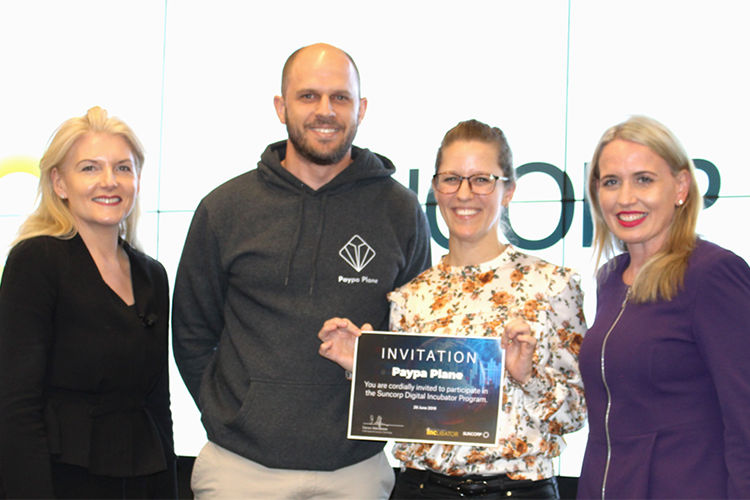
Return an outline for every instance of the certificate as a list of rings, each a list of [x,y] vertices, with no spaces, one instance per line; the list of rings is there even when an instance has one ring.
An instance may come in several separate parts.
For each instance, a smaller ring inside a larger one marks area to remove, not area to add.
[[[353,439],[386,440],[496,446],[499,409],[504,368],[504,353],[498,337],[467,337],[423,335],[411,333],[364,332],[356,341],[349,414],[348,437]]]

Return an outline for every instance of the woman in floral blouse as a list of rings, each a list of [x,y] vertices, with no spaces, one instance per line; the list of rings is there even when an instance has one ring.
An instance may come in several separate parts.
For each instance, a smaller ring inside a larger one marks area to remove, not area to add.
[[[387,296],[391,304],[391,330],[466,336],[502,336],[508,375],[504,382],[498,447],[487,447],[438,444],[396,443],[393,453],[403,466],[394,490],[393,498],[456,498],[461,496],[548,498],[558,498],[552,462],[564,446],[562,434],[580,429],[587,416],[577,358],[585,326],[578,278],[572,271],[522,253],[497,239],[501,213],[513,197],[515,179],[510,150],[502,130],[474,120],[460,123],[446,134],[437,155],[433,186],[440,211],[449,229],[449,252],[438,264]],[[347,319],[332,318],[320,330],[320,354],[348,368],[352,367],[353,340],[361,331]]]

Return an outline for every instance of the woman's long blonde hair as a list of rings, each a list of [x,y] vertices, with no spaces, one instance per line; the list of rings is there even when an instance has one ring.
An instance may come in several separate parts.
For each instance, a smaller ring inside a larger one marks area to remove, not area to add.
[[[670,300],[677,294],[683,283],[688,260],[695,246],[697,221],[703,202],[696,180],[694,165],[677,139],[664,125],[653,119],[642,116],[633,116],[624,122],[610,128],[605,132],[597,145],[589,167],[588,180],[588,192],[595,228],[594,243],[597,267],[602,256],[609,257],[620,251],[627,251],[626,245],[611,232],[604,219],[598,197],[598,186],[600,179],[599,161],[603,148],[612,141],[619,139],[643,145],[665,160],[674,176],[686,170],[690,177],[688,193],[683,205],[677,206],[664,247],[649,259],[639,271],[633,282],[631,296],[635,302],[653,302],[661,299]],[[605,272],[609,269],[605,266],[601,269]]]
[[[37,197],[39,201],[38,207],[21,225],[18,236],[13,245],[30,238],[45,235],[68,240],[78,234],[74,219],[66,201],[61,199],[54,191],[52,176],[52,170],[61,168],[70,150],[78,139],[89,133],[107,133],[123,137],[129,145],[133,155],[137,175],[140,177],[144,159],[143,147],[133,131],[122,121],[114,117],[108,117],[107,111],[97,106],[89,109],[85,116],[72,118],[64,122],[56,131],[40,161],[40,174]],[[120,237],[135,247],[136,229],[139,212],[139,202],[137,196],[132,212],[120,223]]]

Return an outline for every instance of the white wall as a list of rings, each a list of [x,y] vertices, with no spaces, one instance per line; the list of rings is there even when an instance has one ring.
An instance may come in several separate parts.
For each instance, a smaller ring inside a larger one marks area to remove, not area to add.
[[[173,279],[187,227],[198,200],[221,182],[253,167],[266,144],[286,136],[272,108],[284,60],[297,47],[322,40],[345,48],[357,61],[369,108],[355,143],[391,157],[399,169],[395,177],[408,186],[410,169],[419,170],[418,194],[425,202],[436,150],[443,133],[461,119],[476,118],[501,127],[508,135],[517,166],[543,161],[566,173],[574,189],[567,207],[573,209],[572,224],[564,239],[554,235],[563,202],[554,178],[539,172],[521,177],[510,211],[511,224],[520,237],[537,241],[552,234],[557,243],[531,252],[579,270],[584,278],[589,320],[594,314],[591,251],[583,246],[583,169],[603,129],[635,113],[652,115],[673,129],[693,158],[708,160],[718,168],[721,184],[718,200],[703,213],[699,229],[705,236],[749,259],[750,245],[741,217],[750,213],[750,174],[746,151],[750,128],[750,66],[748,62],[750,3],[728,0],[641,0],[627,1],[575,0],[464,0],[382,0],[374,3],[288,0],[283,2],[227,0],[198,1],[114,0],[0,0],[0,256],[4,255],[21,221],[33,205],[37,178],[24,172],[38,160],[53,130],[67,117],[83,114],[91,105],[101,105],[130,124],[145,144],[147,155],[142,190],[143,216],[139,235],[146,251],[163,262]],[[172,384],[177,452],[196,455],[205,438],[196,410],[175,369]],[[570,446],[561,459],[561,474],[578,475],[585,436],[583,431],[568,437]],[[708,188],[708,178],[701,173],[702,187]],[[435,258],[444,251],[435,243]]]

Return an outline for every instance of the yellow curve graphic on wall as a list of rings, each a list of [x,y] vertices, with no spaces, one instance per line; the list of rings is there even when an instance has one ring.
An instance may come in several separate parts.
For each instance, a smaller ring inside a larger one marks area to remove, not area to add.
[[[39,167],[39,159],[28,156],[14,156],[0,159],[0,180],[8,174],[17,173],[24,173],[32,175],[38,178],[40,174]],[[4,267],[4,258],[0,257],[3,260],[0,263],[0,280]]]
[[[1,159],[0,160],[0,179],[9,174],[14,173],[27,173],[39,178],[39,160],[36,158],[28,156],[15,156]]]

